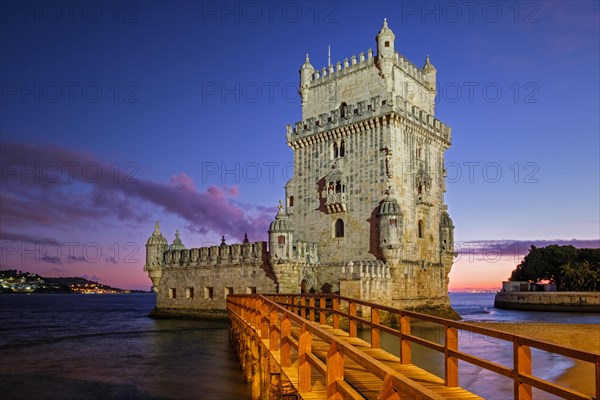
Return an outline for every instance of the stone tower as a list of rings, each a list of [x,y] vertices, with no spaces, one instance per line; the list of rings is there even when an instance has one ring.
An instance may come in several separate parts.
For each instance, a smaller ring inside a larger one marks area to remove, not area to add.
[[[162,274],[162,266],[164,254],[168,247],[168,243],[166,239],[160,231],[160,226],[158,221],[156,221],[155,230],[147,241],[146,246],[146,263],[144,269],[148,274],[153,284],[153,289],[158,288]]]
[[[390,279],[375,287],[366,288],[367,282],[352,286],[359,296],[373,299],[375,293],[384,298],[377,299],[404,307],[418,307],[448,304],[447,281],[453,259],[453,226],[444,203],[445,181],[444,154],[451,144],[450,128],[434,117],[436,89],[436,70],[427,56],[423,67],[419,68],[395,51],[395,36],[385,20],[376,38],[377,55],[371,50],[316,71],[307,57],[300,70],[300,92],[302,100],[302,121],[287,126],[287,142],[294,152],[294,176],[286,185],[286,215],[296,240],[317,243],[319,256],[318,283],[344,286],[346,281],[360,280],[382,265],[389,267]]]

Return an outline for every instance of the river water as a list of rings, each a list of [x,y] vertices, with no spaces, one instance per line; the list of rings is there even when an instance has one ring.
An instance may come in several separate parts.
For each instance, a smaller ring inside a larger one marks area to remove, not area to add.
[[[0,295],[0,392],[3,399],[249,399],[250,387],[243,380],[239,364],[228,341],[226,321],[157,320],[146,317],[154,305],[154,296],[149,294],[123,295]],[[467,320],[506,321],[534,321],[584,323],[600,323],[600,315],[510,311],[493,309],[493,294],[451,293],[451,301],[455,309]],[[491,399],[512,398],[512,382],[461,362],[460,385],[467,388],[476,386],[478,394]],[[507,345],[472,335],[460,335],[459,348],[508,366],[512,365],[512,349]],[[551,380],[572,365],[570,360],[533,351],[534,374]],[[413,344],[413,361],[439,375],[443,374],[440,354]],[[440,330],[417,326],[412,329],[416,334],[438,342],[443,340]],[[383,337],[383,346],[397,352],[397,338]]]

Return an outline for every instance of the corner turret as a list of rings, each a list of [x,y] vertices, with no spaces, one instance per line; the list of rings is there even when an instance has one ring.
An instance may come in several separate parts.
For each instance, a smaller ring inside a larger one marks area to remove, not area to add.
[[[169,247],[169,250],[183,250],[186,248],[184,244],[182,242],[180,238],[180,235],[179,230],[176,230],[175,238],[173,242]]]
[[[440,219],[440,250],[444,252],[454,252],[454,227],[453,222],[450,217],[447,211],[447,206],[444,206]]]
[[[275,220],[270,224],[269,231],[269,247],[271,262],[276,263],[291,260],[292,256],[292,249],[293,233],[290,222],[289,223],[287,215],[283,210],[283,203],[280,201],[278,206],[279,210]]]
[[[422,69],[422,70],[424,74],[425,80],[429,90],[435,90],[436,88],[436,80],[437,70],[430,61],[429,54],[428,56],[427,54],[425,63]]]
[[[299,93],[301,96],[302,104],[306,104],[306,99],[308,95],[308,87],[313,78],[314,71],[314,67],[310,63],[309,56],[307,52],[305,61],[300,70],[300,88]]]
[[[394,62],[393,61],[395,52],[394,45],[395,36],[391,29],[387,26],[387,19],[384,18],[383,26],[376,37],[377,47],[377,64],[384,78],[389,77],[391,74]]]
[[[395,267],[400,259],[401,245],[400,241],[401,237],[402,223],[400,207],[396,199],[392,197],[388,191],[386,199],[381,203],[378,214],[379,226],[379,246],[384,259],[391,267]]]
[[[156,221],[155,225],[155,229],[153,233],[146,243],[146,264],[144,268],[153,283],[153,290],[157,290],[162,274],[163,255],[169,245],[166,239],[160,231],[159,221]]]

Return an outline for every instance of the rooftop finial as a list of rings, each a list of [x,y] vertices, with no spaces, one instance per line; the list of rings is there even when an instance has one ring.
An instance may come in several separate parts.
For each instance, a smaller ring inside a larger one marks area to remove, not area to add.
[[[247,233],[245,233],[244,236],[243,243],[249,243],[249,241]]]
[[[160,232],[160,224],[158,220],[155,223],[155,232],[158,232],[156,233]]]
[[[222,234],[221,242],[221,246],[225,246],[226,244],[225,240],[225,236],[223,235]]]
[[[283,210],[283,204],[282,200],[279,200],[279,203],[278,208],[280,212]]]
[[[383,26],[385,27],[389,26],[387,24],[387,18],[384,18]]]
[[[180,233],[179,230],[176,230],[176,235],[175,233],[176,238],[179,238],[180,237]]]
[[[309,56],[309,55],[307,52],[306,55],[305,61],[306,63],[310,63]]]

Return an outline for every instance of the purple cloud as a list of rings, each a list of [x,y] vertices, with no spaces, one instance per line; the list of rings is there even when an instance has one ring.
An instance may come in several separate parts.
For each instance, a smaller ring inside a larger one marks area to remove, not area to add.
[[[54,147],[44,148],[26,144],[3,143],[0,150],[1,162],[0,216],[5,228],[22,228],[35,226],[72,227],[92,227],[105,218],[116,218],[122,221],[138,224],[151,221],[149,209],[159,207],[166,213],[174,214],[184,219],[188,229],[201,233],[212,232],[241,240],[246,232],[256,240],[265,239],[268,226],[274,215],[271,208],[241,207],[234,200],[239,194],[238,187],[220,188],[212,186],[205,191],[198,191],[191,177],[183,173],[172,176],[167,184],[139,178],[130,172],[139,170],[136,165],[126,165],[117,170],[109,163],[99,160],[87,153]]]

